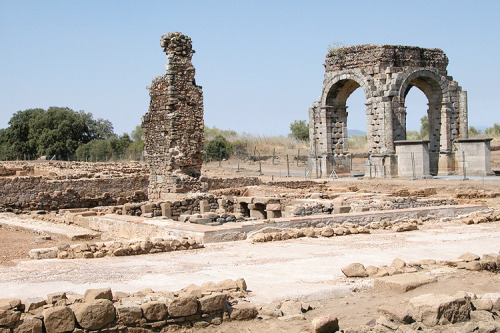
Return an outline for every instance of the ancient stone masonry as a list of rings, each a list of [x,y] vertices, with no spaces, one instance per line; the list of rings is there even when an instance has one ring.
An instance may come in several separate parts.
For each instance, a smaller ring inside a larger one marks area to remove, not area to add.
[[[467,95],[453,78],[447,74],[448,58],[442,50],[405,46],[379,45],[359,45],[348,47],[342,47],[330,50],[324,65],[326,69],[321,99],[314,103],[309,112],[311,145],[310,166],[314,172],[329,176],[334,165],[339,169],[346,168],[349,158],[348,135],[347,130],[348,115],[346,102],[351,93],[361,86],[366,99],[367,139],[371,165],[374,177],[391,177],[397,175],[397,162],[395,152],[394,141],[406,139],[406,114],[405,99],[411,87],[418,87],[428,98],[429,138],[429,168],[431,174],[443,173],[447,174],[453,172],[455,168],[452,143],[456,139],[467,138]]]
[[[150,199],[161,199],[166,193],[181,192],[187,191],[183,186],[184,178],[188,183],[193,178],[199,178],[202,161],[202,150],[204,137],[203,104],[202,87],[195,84],[195,70],[191,62],[191,58],[194,53],[190,38],[178,32],[164,34],[161,38],[161,45],[168,57],[167,71],[164,75],[154,78],[149,88],[151,100],[149,110],[142,119],[142,126],[144,133],[146,159],[150,167],[150,181],[148,190]]]

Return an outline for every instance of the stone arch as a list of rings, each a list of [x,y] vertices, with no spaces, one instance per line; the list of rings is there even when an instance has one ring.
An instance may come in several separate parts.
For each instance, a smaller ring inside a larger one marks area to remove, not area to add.
[[[432,175],[437,175],[439,167],[439,157],[441,149],[441,141],[443,117],[443,111],[446,115],[448,109],[447,104],[449,97],[448,87],[450,83],[448,79],[429,69],[412,70],[404,73],[398,92],[399,105],[394,108],[393,124],[394,140],[406,140],[406,97],[411,88],[415,87],[422,91],[426,97],[428,102],[427,114],[429,122],[429,170]]]
[[[367,102],[370,103],[372,95],[372,93],[375,89],[372,84],[370,84],[365,75],[361,75],[354,73],[341,73],[333,76],[325,81],[321,98],[320,105],[327,105],[327,99],[333,87],[343,81],[353,81],[358,85],[348,93],[346,100],[352,92],[354,92],[359,86],[363,89]]]

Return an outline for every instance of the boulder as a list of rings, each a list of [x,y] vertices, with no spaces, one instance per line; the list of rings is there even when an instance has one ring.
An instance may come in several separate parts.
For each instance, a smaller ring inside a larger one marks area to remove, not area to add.
[[[471,300],[472,304],[474,310],[482,310],[491,311],[493,307],[493,304],[490,298],[483,298],[479,299],[473,299]]]
[[[166,317],[168,313],[166,304],[162,302],[154,301],[152,302],[148,302],[141,305],[142,312],[144,317],[149,321],[158,321],[162,320]]]
[[[333,315],[329,314],[324,314],[314,318],[311,323],[312,325],[312,332],[315,333],[328,333],[340,331],[339,330],[338,318]]]
[[[198,304],[197,300],[195,296],[184,295],[173,299],[171,303],[169,304],[168,308],[168,312],[170,316],[175,317],[183,317],[192,315],[196,313],[198,309]]]
[[[221,311],[224,307],[226,303],[227,299],[227,295],[222,293],[216,293],[211,295],[205,296],[199,299],[200,306],[201,312],[205,313],[209,313],[219,311]]]
[[[280,311],[281,310],[283,314],[283,316],[298,315],[302,314],[302,306],[301,302],[294,300],[289,300],[281,303]]]
[[[98,299],[91,302],[79,304],[73,307],[73,311],[75,315],[76,320],[81,327],[85,329],[92,330],[97,330],[114,321],[115,319],[115,309],[111,301],[107,299]]]
[[[421,322],[426,326],[431,327],[440,324],[440,325],[452,323],[468,321],[470,317],[471,307],[470,300],[466,298],[441,294],[424,294],[410,299],[408,306],[408,314],[416,321]]]
[[[321,236],[326,237],[331,237],[335,234],[334,233],[333,229],[328,227],[328,228],[323,229],[321,232]]]
[[[17,311],[7,310],[0,310],[0,326],[12,326],[19,320],[21,316],[21,312]]]
[[[350,277],[366,277],[369,275],[368,274],[365,268],[362,264],[358,263],[353,263],[341,269],[345,276]]]
[[[367,267],[366,266],[366,270],[369,276],[372,276],[378,273],[378,267],[371,265]]]
[[[86,302],[91,302],[95,300],[100,299],[112,300],[113,298],[112,293],[110,288],[104,288],[100,289],[89,289],[85,291],[83,301]]]
[[[233,320],[247,320],[254,319],[257,315],[258,312],[256,308],[252,303],[243,301],[240,301],[239,303],[232,306],[230,310],[230,319]]]
[[[116,311],[117,315],[119,321],[126,325],[134,324],[140,321],[140,320],[142,316],[142,312],[141,307],[135,304],[123,304],[121,305],[115,306]]]
[[[42,320],[35,318],[31,316],[25,316],[24,318],[17,322],[13,329],[13,333],[42,333],[42,329],[43,325]]]
[[[465,253],[458,257],[458,259],[461,259],[467,262],[472,261],[478,260],[481,258],[477,255],[469,252],[467,253]]]
[[[406,264],[402,259],[398,258],[395,258],[390,266],[396,269],[401,269],[406,266]]]
[[[236,282],[230,279],[226,279],[226,280],[221,281],[216,285],[219,287],[223,290],[234,290],[238,289],[238,286]]]
[[[236,281],[235,281],[239,289],[239,290],[243,291],[247,291],[247,285],[245,280],[243,279],[245,278],[237,278]]]
[[[495,310],[500,310],[500,293],[486,293],[481,296],[481,299],[490,299],[492,303],[492,308]]]
[[[0,299],[0,310],[8,310],[15,309],[21,305],[21,301],[20,299],[10,298],[8,299]]]
[[[45,328],[47,333],[55,333],[70,332],[74,330],[75,326],[75,322],[74,315],[70,308],[65,306],[58,306],[46,309],[43,313],[43,319]]]

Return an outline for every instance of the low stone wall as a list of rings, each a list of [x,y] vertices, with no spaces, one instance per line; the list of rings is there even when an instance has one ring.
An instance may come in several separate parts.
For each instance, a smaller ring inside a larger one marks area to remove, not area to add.
[[[50,210],[55,210],[65,208],[72,208],[93,207],[101,205],[111,205],[119,203],[124,203],[130,200],[144,199],[146,198],[144,194],[147,189],[148,181],[147,176],[122,176],[120,177],[81,179],[55,180],[49,180],[42,177],[5,177],[0,178],[0,207],[13,209]],[[141,193],[142,191],[143,195],[137,195]]]
[[[176,330],[197,329],[213,325],[218,325],[227,320],[246,320],[256,318],[257,310],[246,298],[246,282],[241,278],[235,281],[225,280],[218,283],[206,283],[199,287],[192,285],[177,292],[158,292],[148,289],[133,294],[121,293],[113,294],[110,288],[87,290],[84,295],[68,295],[64,292],[49,294],[46,299],[40,298],[30,298],[24,301],[17,299],[0,299],[0,332],[5,333],[17,332],[46,333],[69,332],[155,332]]]
[[[146,254],[203,248],[204,246],[195,240],[185,237],[173,239],[165,239],[157,237],[151,239],[147,238],[120,242],[121,241],[90,243],[76,244],[72,245],[66,244],[57,247],[47,248],[33,249],[28,252],[31,259],[50,259],[54,258],[65,259],[74,259],[83,258],[87,259],[94,258],[99,258],[107,256],[125,256]]]

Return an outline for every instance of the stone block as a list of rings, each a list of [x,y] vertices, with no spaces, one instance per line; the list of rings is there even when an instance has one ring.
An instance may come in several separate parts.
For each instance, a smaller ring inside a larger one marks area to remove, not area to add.
[[[337,317],[333,315],[329,314],[324,314],[314,318],[311,323],[312,327],[312,332],[315,333],[328,333],[335,332],[339,331],[339,326]]]
[[[426,275],[425,273],[413,273],[411,274],[402,274],[391,276],[382,277],[375,279],[374,284],[375,289],[380,290],[393,291],[391,292],[403,293],[414,289],[424,285],[432,283],[437,282],[437,278],[433,276]]]
[[[83,302],[90,302],[99,299],[113,300],[113,296],[110,288],[102,288],[100,289],[89,289],[85,291],[83,299]]]
[[[345,276],[348,277],[366,277],[369,275],[368,274],[365,268],[362,264],[358,263],[353,263],[341,269]]]
[[[198,304],[197,300],[195,296],[188,295],[184,295],[173,299],[171,303],[168,306],[168,312],[171,317],[183,317],[190,316],[196,313],[198,309]]]
[[[159,321],[165,319],[168,313],[167,305],[163,302],[153,301],[152,302],[148,302],[141,305],[142,312],[144,317],[149,321]]]
[[[107,299],[98,299],[87,303],[75,304],[71,306],[75,316],[76,320],[81,327],[88,330],[98,330],[115,320],[115,309],[111,301]]]
[[[21,312],[17,311],[9,310],[0,310],[0,326],[8,326],[6,327],[12,326],[19,320],[21,316]]]
[[[410,299],[408,306],[408,314],[416,321],[420,322],[429,327],[435,326],[439,324],[442,325],[452,323],[468,321],[470,317],[471,307],[470,301],[468,299],[461,297],[438,294],[424,294]]]
[[[42,333],[43,329],[43,324],[41,319],[32,317],[33,316],[24,316],[21,320],[17,322],[13,329],[13,333]]]
[[[121,304],[123,305],[119,305],[115,306],[117,315],[119,321],[126,325],[131,325],[139,322],[142,317],[142,311],[140,306],[135,304]]]
[[[216,293],[211,295],[205,296],[199,299],[200,307],[201,312],[205,313],[209,313],[219,311],[221,311],[224,307],[226,303],[227,299],[227,295],[223,293]]]
[[[241,301],[239,303],[232,306],[230,312],[230,316],[231,320],[248,320],[253,319],[257,316],[258,312],[255,306],[249,302]]]
[[[47,333],[57,333],[70,332],[74,330],[75,326],[75,322],[74,315],[70,308],[65,306],[56,306],[44,310],[43,315],[43,319],[45,328]]]

